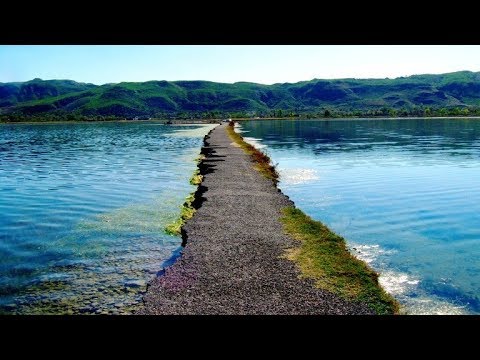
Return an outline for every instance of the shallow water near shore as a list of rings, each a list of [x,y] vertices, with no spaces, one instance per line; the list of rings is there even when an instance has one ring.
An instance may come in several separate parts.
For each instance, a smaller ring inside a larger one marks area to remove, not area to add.
[[[99,313],[122,314],[131,313],[140,303],[148,281],[162,270],[162,266],[179,248],[182,239],[164,233],[164,227],[178,217],[181,204],[194,187],[189,184],[189,179],[196,167],[195,159],[198,155],[205,135],[214,125],[168,126],[153,122],[137,123],[121,123],[61,124],[12,124],[0,125],[0,256],[0,313],[15,314],[88,314]]]
[[[281,176],[279,186],[300,208],[315,219],[323,222],[336,232],[346,238],[352,253],[368,263],[381,274],[380,281],[384,288],[397,298],[408,314],[480,314],[480,185],[480,121],[473,119],[366,119],[362,120],[296,120],[244,121],[239,128],[246,140],[266,151],[278,167]]]

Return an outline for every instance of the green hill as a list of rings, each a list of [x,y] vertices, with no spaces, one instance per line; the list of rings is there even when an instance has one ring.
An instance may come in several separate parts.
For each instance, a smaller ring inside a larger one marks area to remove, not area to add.
[[[263,116],[284,114],[321,113],[325,111],[349,115],[360,114],[382,114],[411,113],[415,111],[435,111],[439,109],[460,111],[472,113],[480,109],[480,73],[465,71],[436,75],[418,75],[393,79],[356,79],[314,80],[301,82],[266,85],[242,82],[232,84],[203,81],[151,81],[139,83],[126,82],[115,84],[96,85],[79,83],[67,80],[51,80],[45,81],[37,79],[23,83],[0,83],[0,113],[7,114],[38,115],[47,113],[60,114],[67,113],[88,116],[117,116],[121,117],[146,116],[220,116],[235,114],[244,114],[248,116]]]
[[[16,105],[21,102],[40,100],[60,96],[65,94],[77,92],[97,87],[96,85],[90,84],[80,83],[70,80],[47,80],[45,81],[37,78],[30,81],[19,83],[0,83],[0,108],[3,108]]]

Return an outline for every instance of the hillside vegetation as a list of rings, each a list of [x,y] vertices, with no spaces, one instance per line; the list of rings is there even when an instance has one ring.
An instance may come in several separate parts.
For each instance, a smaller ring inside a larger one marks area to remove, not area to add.
[[[465,115],[480,114],[480,73],[463,71],[438,75],[418,75],[393,79],[357,79],[315,80],[270,85],[242,82],[232,84],[203,81],[152,81],[136,83],[128,82],[100,85],[80,83],[69,80],[46,80],[36,79],[22,83],[0,83],[0,113],[3,117],[56,115],[61,116],[118,117],[211,118],[215,117],[272,116],[276,117],[293,116],[394,116]]]

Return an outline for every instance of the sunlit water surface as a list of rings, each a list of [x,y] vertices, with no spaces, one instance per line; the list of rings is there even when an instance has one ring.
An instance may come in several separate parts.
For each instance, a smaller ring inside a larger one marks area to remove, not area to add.
[[[184,199],[194,188],[188,181],[196,167],[195,159],[199,153],[204,136],[213,126],[209,125],[175,126],[151,122],[119,123],[11,125],[0,124],[0,313],[46,314],[95,313],[129,313],[137,308],[146,289],[146,283],[160,271],[167,260],[178,251],[182,239],[165,234],[164,227],[177,218]]]
[[[323,222],[336,232],[345,237],[352,252],[381,273],[380,281],[384,288],[396,297],[410,314],[480,314],[480,120],[468,119],[426,119],[376,120],[306,120],[252,121],[242,122],[240,129],[247,140],[266,151],[277,165],[281,175],[280,187],[301,209],[314,218]]]

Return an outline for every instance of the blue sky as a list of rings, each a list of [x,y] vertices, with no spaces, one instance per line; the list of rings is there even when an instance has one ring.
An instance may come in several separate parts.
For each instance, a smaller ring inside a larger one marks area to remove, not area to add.
[[[269,84],[281,82],[294,82],[319,78],[329,79],[350,77],[357,78],[390,78],[427,73],[441,73],[462,70],[480,71],[480,46],[374,46],[348,45],[330,46],[323,45],[313,46],[282,46],[262,45],[248,46],[226,45],[204,46],[200,45],[192,46],[181,45],[175,46],[107,46],[103,45],[87,46],[74,45],[70,46],[20,46],[2,45],[0,49],[0,82],[25,81],[38,77],[44,79],[71,79],[77,81],[98,84],[127,81],[172,80],[206,80],[224,82],[248,81]]]

